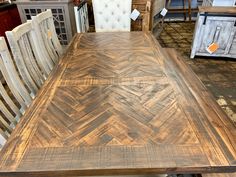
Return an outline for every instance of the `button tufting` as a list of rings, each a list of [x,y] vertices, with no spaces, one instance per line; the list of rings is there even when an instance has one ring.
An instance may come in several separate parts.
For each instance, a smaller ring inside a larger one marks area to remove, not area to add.
[[[93,2],[94,15],[96,32],[115,31],[130,31],[130,24],[131,20],[129,16],[131,12],[132,0],[127,0],[123,1],[119,0],[92,0]]]

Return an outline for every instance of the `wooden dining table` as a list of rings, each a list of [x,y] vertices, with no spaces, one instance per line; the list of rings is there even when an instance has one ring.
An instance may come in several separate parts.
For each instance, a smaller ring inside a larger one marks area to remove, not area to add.
[[[198,173],[217,173],[236,172],[236,129],[234,125],[217,104],[213,97],[190,68],[186,65],[181,56],[172,49],[163,49],[150,33],[138,32],[118,32],[116,33],[95,33],[77,34],[73,39],[66,53],[55,68],[29,108],[25,113],[0,153],[0,176],[20,176],[24,177],[33,176],[55,177],[64,176],[116,175]]]

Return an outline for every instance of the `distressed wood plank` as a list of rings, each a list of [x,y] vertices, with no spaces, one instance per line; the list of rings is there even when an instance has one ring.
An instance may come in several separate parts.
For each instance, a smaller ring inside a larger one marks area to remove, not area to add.
[[[4,77],[7,83],[13,94],[17,100],[20,104],[23,111],[25,110],[26,106],[30,104],[32,99],[24,84],[20,78],[19,74],[16,69],[14,65],[14,63],[10,54],[6,43],[4,38],[1,37],[0,40],[0,52],[1,58],[0,63],[0,67],[2,74]]]
[[[236,173],[225,173],[227,174],[221,173],[214,173],[212,174],[202,174],[202,177],[235,177],[236,175]]]
[[[51,9],[46,10],[46,11],[39,14],[35,17],[33,19],[35,22],[35,27],[39,27],[40,31],[41,31],[41,36],[43,37],[45,48],[46,46],[47,50],[52,58],[54,62],[57,62],[59,58],[64,52],[62,47],[59,41],[56,33],[52,14]]]
[[[235,7],[217,7],[213,6],[215,7],[211,6],[200,6],[198,7],[199,11],[199,12],[203,12],[204,14],[204,12],[211,13],[224,14],[228,13],[226,14],[231,14],[235,15],[236,11]]]
[[[1,153],[0,166],[0,176],[65,176],[137,174],[187,173],[230,172],[236,171],[235,164],[235,126],[227,118],[195,75],[186,65],[175,51],[162,49],[150,33],[135,32],[133,33],[114,33],[82,34],[75,37],[65,57],[60,60],[58,66],[50,76],[49,80],[43,87],[39,96],[35,100],[33,108],[24,117],[4,148]]]

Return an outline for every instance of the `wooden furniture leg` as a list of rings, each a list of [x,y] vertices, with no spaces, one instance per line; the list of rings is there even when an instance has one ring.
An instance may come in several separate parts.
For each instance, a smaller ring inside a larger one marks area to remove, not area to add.
[[[167,1],[166,6],[166,7],[168,10],[171,4],[171,0],[167,0],[166,3]]]
[[[147,31],[145,32],[150,31],[150,19],[151,13],[150,15],[151,11],[151,0],[148,0],[146,4],[145,10],[145,14],[143,16],[142,27],[142,31]]]
[[[191,21],[191,12],[192,14],[191,9],[191,0],[188,0],[188,11],[189,21]]]
[[[184,14],[183,12],[184,17],[184,21],[186,21],[186,13],[185,4],[185,0],[182,0],[183,6],[183,10]]]

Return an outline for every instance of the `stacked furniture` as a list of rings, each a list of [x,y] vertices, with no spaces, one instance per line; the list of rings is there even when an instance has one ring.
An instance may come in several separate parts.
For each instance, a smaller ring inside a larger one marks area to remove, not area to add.
[[[191,54],[191,58],[195,58],[195,55],[206,56],[225,57],[236,58],[236,7],[226,7],[200,6],[199,11],[198,18],[196,23],[194,36],[193,41]],[[216,43],[219,47],[215,52],[209,53],[207,49],[212,43]]]
[[[47,10],[46,12],[40,14],[33,18],[34,19],[15,28],[11,31],[7,31],[6,34],[13,56],[13,60],[12,58],[4,38],[0,36],[0,70],[4,78],[4,82],[0,81],[0,91],[1,95],[0,104],[0,149],[1,149],[24,113],[25,113],[42,86],[49,76],[54,67],[59,62],[59,57],[63,55],[63,51],[56,34],[55,28],[53,22],[51,10]]]
[[[44,0],[40,1],[22,0],[16,0],[16,2],[20,15],[22,22],[26,22],[26,21],[31,19],[31,16],[35,16],[40,13],[46,10],[47,9],[52,9],[52,12],[55,26],[57,34],[61,44],[64,45],[68,45],[73,36],[76,32],[76,27],[74,11],[74,6],[72,0]]]

